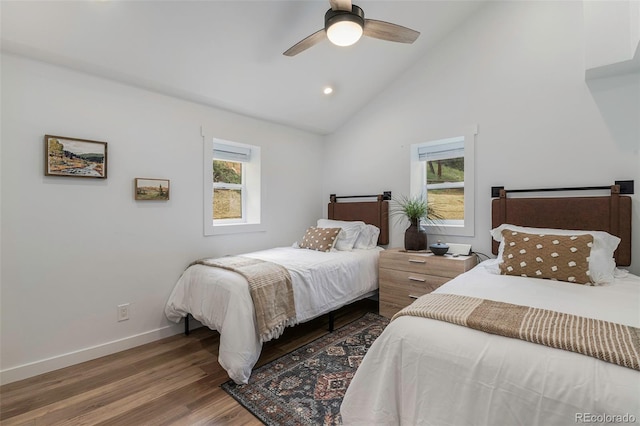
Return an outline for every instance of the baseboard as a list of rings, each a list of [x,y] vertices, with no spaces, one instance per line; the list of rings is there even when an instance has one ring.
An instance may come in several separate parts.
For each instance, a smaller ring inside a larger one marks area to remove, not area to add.
[[[0,383],[2,385],[24,379],[98,358],[168,337],[184,332],[183,324],[172,325],[118,340],[57,356],[25,364],[0,371]]]

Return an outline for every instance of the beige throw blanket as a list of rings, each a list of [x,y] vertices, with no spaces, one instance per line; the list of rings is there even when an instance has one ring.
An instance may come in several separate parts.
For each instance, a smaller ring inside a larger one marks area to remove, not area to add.
[[[239,273],[248,280],[250,293],[254,304],[259,336],[262,343],[279,337],[287,326],[294,325],[296,320],[296,315],[293,291],[291,278],[288,270],[282,266],[274,263],[242,256],[228,256],[220,258],[198,260],[192,263],[221,268]]]
[[[411,315],[445,321],[490,333],[523,340],[590,356],[625,367],[640,370],[640,329],[620,324],[542,309],[464,296],[448,294],[426,294],[396,314],[392,320],[404,315]]]

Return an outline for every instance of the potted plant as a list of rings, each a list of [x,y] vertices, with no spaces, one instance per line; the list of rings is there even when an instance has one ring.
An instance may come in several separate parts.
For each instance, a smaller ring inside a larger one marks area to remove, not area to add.
[[[411,197],[402,195],[398,198],[394,198],[390,213],[394,216],[405,217],[409,220],[410,225],[405,231],[405,238],[404,245],[406,250],[417,251],[427,250],[427,233],[422,227],[420,221],[425,220],[426,222],[433,223],[442,218],[437,212],[432,204],[427,202],[424,196],[420,195]]]

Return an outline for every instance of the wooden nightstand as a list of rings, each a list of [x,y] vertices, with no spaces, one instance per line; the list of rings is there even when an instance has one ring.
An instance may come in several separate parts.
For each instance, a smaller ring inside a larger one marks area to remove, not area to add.
[[[390,318],[401,309],[409,305],[418,297],[431,292],[458,275],[471,269],[477,264],[475,255],[454,257],[450,256],[438,256],[425,252],[407,252],[399,248],[381,251],[379,261],[379,311],[380,315]]]

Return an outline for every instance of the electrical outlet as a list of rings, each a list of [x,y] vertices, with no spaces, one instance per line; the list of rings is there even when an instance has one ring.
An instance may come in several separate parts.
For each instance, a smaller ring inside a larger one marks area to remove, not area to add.
[[[129,303],[125,303],[117,306],[117,318],[118,322],[122,321],[129,320],[129,309],[130,305]]]

